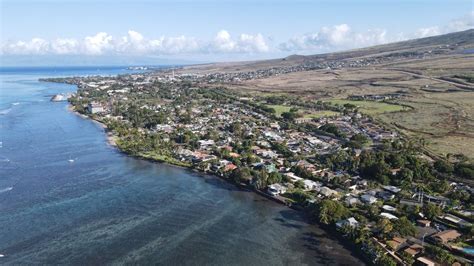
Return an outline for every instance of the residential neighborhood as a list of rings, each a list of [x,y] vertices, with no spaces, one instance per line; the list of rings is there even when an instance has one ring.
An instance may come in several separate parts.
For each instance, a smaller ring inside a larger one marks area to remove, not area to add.
[[[279,115],[268,102],[274,99],[257,98],[220,87],[207,87],[208,83],[192,82],[189,77],[134,74],[130,76],[73,78],[54,81],[78,84],[79,90],[70,100],[76,111],[85,114],[107,126],[117,147],[132,156],[188,167],[224,178],[242,187],[249,188],[266,197],[306,212],[320,223],[338,230],[342,237],[350,240],[375,262],[381,265],[456,265],[469,265],[472,259],[472,218],[470,205],[472,189],[469,185],[452,181],[448,177],[453,174],[452,165],[425,159],[415,144],[405,139],[396,132],[348,104],[343,106],[282,102],[282,108],[292,104]],[[315,117],[303,115],[317,111],[328,108],[337,115]],[[444,178],[440,186],[437,182],[435,176]],[[381,100],[370,96],[360,100]]]

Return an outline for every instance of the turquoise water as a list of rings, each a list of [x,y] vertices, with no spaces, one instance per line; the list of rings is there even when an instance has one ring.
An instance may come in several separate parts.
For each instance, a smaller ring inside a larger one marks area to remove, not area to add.
[[[75,86],[37,82],[39,77],[125,73],[124,68],[82,68],[36,69],[4,69],[0,73],[0,218],[0,255],[0,264],[83,264],[128,263],[174,265],[239,265],[363,264],[317,226],[310,225],[299,213],[250,192],[243,191],[219,179],[175,167],[138,160],[125,156],[106,144],[103,128],[70,112],[65,102],[55,103],[48,101],[51,94],[75,91]]]
[[[466,253],[470,254],[474,254],[474,248],[463,248],[463,251]]]

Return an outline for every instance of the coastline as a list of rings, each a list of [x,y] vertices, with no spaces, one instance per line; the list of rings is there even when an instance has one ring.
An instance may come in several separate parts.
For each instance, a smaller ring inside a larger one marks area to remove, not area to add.
[[[118,147],[115,140],[115,136],[109,131],[107,126],[103,123],[97,120],[91,118],[87,116],[76,111],[73,105],[71,105],[68,101],[68,105],[67,110],[84,119],[89,120],[95,123],[101,127],[104,131],[106,134],[107,143],[111,146],[116,148],[122,152]]]
[[[349,251],[353,256],[368,265],[372,263],[362,251],[354,243],[347,239],[334,228],[329,225],[322,224],[309,218],[304,210],[304,207],[285,202],[251,186],[245,184],[233,182],[229,179],[219,175],[199,170],[190,166],[181,165],[173,163],[172,161],[160,160],[150,157],[131,155],[120,149],[115,140],[116,136],[115,137],[105,124],[97,120],[76,111],[72,105],[68,102],[68,111],[73,113],[86,120],[90,120],[98,125],[103,129],[106,136],[107,144],[114,148],[117,151],[122,154],[137,159],[144,160],[155,163],[163,164],[183,169],[197,173],[211,176],[225,181],[232,185],[233,185],[242,190],[254,193],[278,204],[284,205],[291,209],[302,213],[305,218],[307,223],[311,225],[316,226],[327,233],[329,238],[336,241]]]

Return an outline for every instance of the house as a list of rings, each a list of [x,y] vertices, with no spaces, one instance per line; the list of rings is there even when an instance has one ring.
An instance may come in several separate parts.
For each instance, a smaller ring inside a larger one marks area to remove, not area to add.
[[[326,197],[331,197],[329,196],[337,195],[338,193],[338,192],[329,188],[325,186],[320,188],[319,193],[320,194]]]
[[[463,219],[453,215],[449,214],[445,214],[442,218],[444,220],[450,223],[454,224],[459,227],[463,228],[471,226],[471,223],[470,223]]]
[[[312,118],[310,117],[302,117],[298,118],[295,118],[294,120],[296,124],[306,123],[311,122]]]
[[[400,188],[393,186],[383,186],[383,189],[395,194],[399,193],[401,190]]]
[[[431,236],[431,238],[437,242],[444,244],[456,239],[462,235],[456,230],[450,229],[452,230],[447,230],[440,232],[437,233]]]
[[[381,191],[377,193],[377,196],[382,199],[382,200],[387,201],[394,199],[396,197],[393,194],[386,191]]]
[[[396,216],[389,213],[382,212],[381,214],[380,212],[380,216],[384,218],[386,218],[390,220],[398,220],[398,216],[397,218]]]
[[[365,194],[361,196],[362,203],[363,202],[367,204],[372,204],[376,202],[377,200],[377,198],[369,194]]]
[[[321,183],[306,179],[304,179],[303,182],[304,184],[306,189],[309,190],[315,190],[317,188],[321,187]]]
[[[429,266],[435,266],[436,264],[435,262],[425,257],[420,257],[416,259],[416,263],[415,263],[416,265]]]
[[[92,102],[88,104],[88,111],[92,114],[100,113],[105,111],[104,107],[99,103],[97,102]]]
[[[336,224],[337,227],[340,228],[345,227],[343,226],[348,226],[352,228],[357,228],[359,226],[359,222],[353,217],[350,217],[350,218],[343,220],[338,221]]]
[[[417,224],[422,227],[430,227],[431,223],[431,221],[422,219],[418,220],[417,219]]]
[[[347,197],[345,201],[348,206],[352,206],[356,205],[360,203],[360,200],[356,197],[348,196],[350,197]]]
[[[231,163],[230,163],[226,165],[225,166],[223,171],[226,172],[232,171],[236,169],[237,167],[235,164]]]
[[[397,251],[399,249],[406,243],[406,239],[404,238],[399,237],[395,237],[390,240],[389,239],[386,243],[393,251]]]
[[[285,173],[284,175],[289,178],[292,182],[296,182],[300,180],[303,180],[303,178],[297,176],[293,173],[291,172],[287,172],[289,173]]]
[[[214,140],[199,140],[198,142],[200,146],[201,149],[205,149],[211,146],[215,145],[215,144]]]
[[[423,247],[421,245],[417,244],[412,244],[412,245],[405,249],[403,252],[408,255],[412,257],[414,257],[423,252]]]
[[[382,208],[383,210],[391,212],[395,212],[396,210],[396,208],[389,205],[383,205]]]
[[[272,184],[268,186],[267,190],[271,195],[275,196],[279,194],[284,194],[287,190],[287,188],[286,187],[282,185],[277,183],[278,184]]]

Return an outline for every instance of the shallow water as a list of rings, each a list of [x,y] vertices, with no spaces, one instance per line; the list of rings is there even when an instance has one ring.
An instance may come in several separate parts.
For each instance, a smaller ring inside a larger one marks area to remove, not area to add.
[[[308,224],[300,213],[270,201],[251,192],[243,191],[217,178],[166,165],[133,159],[124,155],[107,145],[103,131],[99,126],[68,111],[66,102],[55,103],[48,101],[51,94],[75,91],[75,86],[37,82],[38,77],[65,75],[108,74],[123,73],[122,69],[108,69],[101,72],[95,69],[60,69],[54,70],[34,69],[0,72],[0,254],[0,264],[76,264],[133,263],[148,264],[223,265],[354,264],[363,264],[318,227]]]

